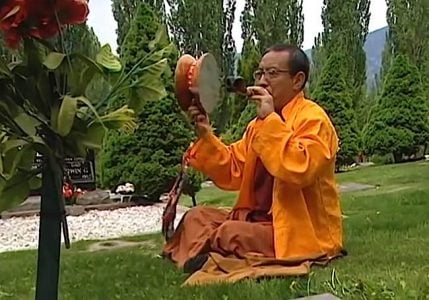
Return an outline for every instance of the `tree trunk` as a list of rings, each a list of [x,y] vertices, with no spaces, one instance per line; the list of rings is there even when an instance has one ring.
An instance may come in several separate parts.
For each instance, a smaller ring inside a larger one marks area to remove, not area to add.
[[[394,158],[394,162],[396,163],[400,163],[402,160],[402,153],[393,153]]]
[[[38,258],[37,267],[36,294],[36,300],[54,300],[58,299],[58,290],[60,262],[61,236],[61,223],[64,212],[64,205],[61,205],[62,197],[62,182],[63,174],[61,166],[55,161],[45,156],[44,159],[42,174],[42,188],[39,233]]]
[[[192,199],[192,203],[194,207],[197,206],[196,199],[195,193],[194,195],[193,193],[191,197]]]

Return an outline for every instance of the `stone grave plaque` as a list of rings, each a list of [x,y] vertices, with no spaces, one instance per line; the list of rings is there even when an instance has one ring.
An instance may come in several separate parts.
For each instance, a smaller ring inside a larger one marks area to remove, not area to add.
[[[87,158],[77,157],[69,157],[65,158],[64,163],[64,180],[68,177],[75,186],[84,190],[96,190],[95,160],[93,154],[94,153],[90,153]],[[38,153],[36,155],[35,161],[33,165],[33,169],[41,167],[42,161],[42,155]],[[37,195],[40,191],[34,191]]]

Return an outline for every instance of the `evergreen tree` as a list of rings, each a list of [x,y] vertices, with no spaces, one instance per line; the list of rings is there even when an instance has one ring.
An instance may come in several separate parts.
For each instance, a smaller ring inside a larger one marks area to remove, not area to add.
[[[168,71],[163,77],[168,93],[161,101],[145,103],[141,113],[138,117],[139,121],[137,130],[132,134],[112,134],[106,141],[102,157],[103,173],[103,185],[111,187],[123,182],[130,181],[135,184],[137,192],[148,195],[151,199],[157,200],[161,194],[169,191],[177,176],[183,153],[195,137],[189,123],[182,112],[174,96],[173,73]],[[170,43],[165,27],[163,38],[159,39],[157,45],[150,42],[157,36],[158,28],[163,26],[160,19],[150,6],[143,3],[138,8],[123,46],[123,59],[126,64],[126,69],[132,68],[138,59],[148,54],[151,50],[162,49]],[[199,173],[191,170],[190,182],[185,188],[186,193],[192,196],[200,189],[202,177]],[[175,49],[168,57],[172,71],[175,67],[178,55]]]
[[[342,136],[341,140],[342,144],[338,162],[341,165],[352,162],[354,157],[358,154],[360,147],[358,141],[363,124],[356,122],[356,118],[371,108],[365,106],[364,96],[366,77],[366,56],[363,48],[368,32],[370,0],[352,0],[348,1],[334,0],[324,0],[324,5],[322,9],[322,22],[325,29],[316,37],[312,52],[313,68],[310,78],[310,88],[311,96],[327,106],[327,110],[332,112],[336,127]],[[340,59],[341,63],[335,63],[336,72],[342,76],[337,87],[333,86],[326,76],[333,73],[332,67],[336,58]],[[334,103],[340,101],[346,102],[330,107],[330,103]],[[346,117],[347,123],[342,121],[341,116]],[[337,95],[328,98],[328,94]],[[343,90],[337,90],[340,86]],[[354,124],[351,128],[348,124]],[[346,110],[341,113],[341,109]]]
[[[429,134],[428,117],[429,113],[428,106],[423,97],[423,91],[418,68],[404,55],[397,55],[394,59],[392,65],[387,72],[380,100],[372,116],[371,121],[364,130],[364,140],[366,148],[369,154],[377,154],[382,155],[393,154],[395,162],[401,162],[404,156],[409,156],[416,153],[421,145],[423,147],[429,138]]]
[[[384,91],[383,85],[387,82],[385,78],[389,72],[389,68],[393,66],[393,58],[399,55],[404,55],[413,65],[417,67],[422,78],[421,82],[424,100],[429,106],[429,20],[427,17],[429,14],[429,2],[426,0],[387,0],[387,21],[389,29],[383,54],[383,62],[380,76],[379,95]]]
[[[348,1],[336,0],[324,0],[324,5],[322,9],[322,21],[324,28],[323,32],[316,38],[312,58],[314,62],[312,76],[315,76],[312,85],[311,90],[315,89],[314,83],[317,79],[318,73],[321,67],[325,65],[330,55],[334,51],[339,51],[346,55],[345,65],[341,67],[345,69],[344,75],[346,80],[349,84],[350,92],[353,98],[353,107],[357,109],[363,95],[366,79],[366,56],[363,48],[368,32],[368,28],[370,16],[369,10],[370,4],[370,0],[352,0]]]
[[[345,78],[343,65],[347,60],[344,54],[338,51],[332,53],[322,71],[320,76],[319,83],[314,92],[315,101],[325,110],[331,119],[336,129],[340,142],[340,149],[337,158],[337,170],[342,166],[348,165],[354,162],[355,157],[358,152],[358,132],[357,123],[354,115],[353,106],[353,98]]]
[[[88,57],[95,58],[96,54],[97,54],[101,47],[100,43],[92,27],[90,27],[86,24],[80,24],[78,25],[69,26],[64,29],[63,28],[62,37],[57,37],[56,44],[59,47],[63,47],[67,54],[68,53],[79,52]]]
[[[121,53],[122,58],[125,63],[125,71],[128,72],[145,56],[149,54],[152,50],[150,42],[155,39],[156,35],[161,24],[159,18],[150,6],[146,4],[141,4],[138,8],[137,12],[131,24],[125,38]],[[165,40],[158,45],[162,46],[167,44],[169,40]]]
[[[387,0],[387,15],[386,17],[389,28],[389,32],[387,38],[383,55],[382,77],[387,73],[388,69],[392,64],[392,57],[399,55],[406,55],[411,62],[418,67],[422,77],[425,91],[429,91],[429,20],[427,17],[429,14],[429,2],[426,0]]]
[[[302,0],[248,0],[251,4],[253,16],[251,24],[255,37],[258,42],[259,50],[261,53],[266,49],[274,44],[281,43],[291,43],[299,47],[302,45],[304,34],[304,18],[302,10]]]
[[[118,49],[118,53],[122,53],[121,48],[127,34],[130,28],[130,25],[134,17],[134,13],[136,12],[138,8],[140,3],[144,3],[149,5],[161,18],[165,18],[165,8],[163,0],[112,0],[112,9],[114,18],[118,25],[116,30],[117,38]]]
[[[235,16],[236,0],[208,0],[204,1],[196,0],[166,0],[170,8],[169,27],[181,53],[187,53],[199,58],[201,54],[209,52],[213,54],[218,63],[222,79],[235,73],[235,58],[236,52],[235,45],[232,35],[232,28]],[[215,124],[217,131],[221,132],[229,121],[231,114],[231,97],[220,90],[221,99],[217,108],[210,117]]]
[[[241,36],[243,40],[243,44],[237,66],[237,75],[243,77],[246,84],[250,84],[254,81],[253,74],[257,67],[261,57],[258,47],[255,41],[255,36],[252,24],[254,18],[252,8],[252,1],[246,1],[245,5],[240,17],[241,27],[242,31]],[[245,109],[248,102],[246,98],[240,95],[234,95],[234,100],[232,106],[232,111],[230,123],[226,135],[231,135],[233,131],[237,131],[237,125],[240,131],[242,127],[238,125],[241,114]],[[238,134],[234,134],[235,137]]]
[[[303,41],[304,29],[303,25],[304,19],[302,11],[302,0],[246,0],[244,9],[240,18],[242,29],[243,47],[240,59],[238,65],[238,74],[244,78],[247,84],[251,84],[254,82],[253,73],[256,69],[261,58],[261,53],[271,46],[278,43],[290,43],[295,45],[301,47]],[[238,96],[234,97],[233,112],[229,130],[225,135],[227,139],[232,141],[241,138],[248,124],[256,115],[255,106],[247,101],[245,97]]]
[[[254,82],[253,75],[254,71],[257,69],[261,56],[259,51],[253,40],[249,39],[244,41],[243,46],[243,52],[241,56],[238,61],[238,67],[237,74],[243,78],[246,84],[251,84]],[[236,122],[244,111],[248,103],[247,97],[239,95],[234,95],[233,112],[230,125],[237,126]]]
[[[209,0],[205,1],[193,0],[167,0],[170,10],[169,23],[170,29],[181,53],[187,53],[197,57],[204,53],[209,52],[213,54],[220,66],[223,75],[232,74],[234,69],[233,64],[230,63],[235,54],[235,46],[232,37],[232,27],[235,14],[236,0],[227,0],[225,9],[223,0]]]

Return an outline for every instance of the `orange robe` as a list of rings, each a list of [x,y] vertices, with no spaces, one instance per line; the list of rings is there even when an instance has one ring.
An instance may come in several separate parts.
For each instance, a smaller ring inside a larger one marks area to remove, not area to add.
[[[302,91],[282,109],[281,114],[272,113],[263,120],[257,119],[250,122],[242,139],[228,146],[213,134],[209,134],[197,141],[189,151],[191,165],[205,174],[221,189],[239,191],[239,195],[234,209],[251,209],[255,202],[254,191],[254,171],[258,156],[266,169],[274,178],[272,203],[271,208],[275,257],[279,259],[296,259],[321,256],[336,257],[343,250],[342,231],[342,220],[339,195],[335,178],[335,161],[338,148],[338,136],[329,118],[322,108],[310,100],[306,99]]]

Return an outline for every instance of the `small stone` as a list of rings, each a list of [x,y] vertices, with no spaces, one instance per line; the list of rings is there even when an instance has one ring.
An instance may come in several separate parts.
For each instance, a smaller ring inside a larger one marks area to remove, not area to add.
[[[78,205],[74,205],[72,206],[68,206],[66,207],[66,211],[67,215],[72,216],[76,216],[83,215],[85,213],[85,209],[84,206]]]
[[[101,204],[105,203],[109,203],[111,202],[110,197],[110,193],[107,191],[100,190],[97,190],[93,191],[89,191],[85,192],[76,199],[76,204],[81,205]]]

